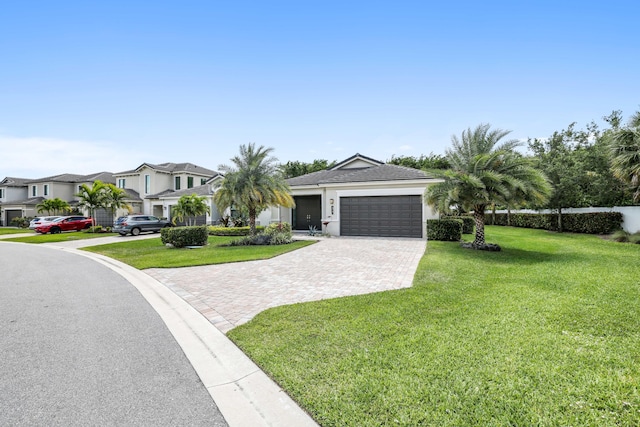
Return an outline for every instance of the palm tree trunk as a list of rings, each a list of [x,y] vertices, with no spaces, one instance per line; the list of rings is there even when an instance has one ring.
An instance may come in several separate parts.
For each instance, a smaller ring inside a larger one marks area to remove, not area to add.
[[[251,236],[256,235],[256,209],[254,208],[249,208],[249,220],[250,232]]]
[[[485,239],[484,225],[484,221],[485,205],[474,205],[474,211],[473,215],[475,223],[476,230],[475,235],[474,246],[483,246],[486,244]]]

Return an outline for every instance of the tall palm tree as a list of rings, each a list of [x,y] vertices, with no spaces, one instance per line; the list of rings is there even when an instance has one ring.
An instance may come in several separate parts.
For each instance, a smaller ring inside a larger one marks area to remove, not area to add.
[[[278,167],[276,158],[270,155],[274,148],[257,147],[251,142],[248,146],[240,145],[240,155],[236,156],[231,159],[235,167],[222,165],[218,168],[225,174],[222,182],[214,195],[214,200],[219,209],[223,210],[233,205],[239,208],[246,208],[249,215],[249,223],[251,234],[256,235],[256,217],[258,213],[270,206],[277,205],[291,208],[295,205],[288,185]]]
[[[499,129],[490,130],[490,124],[481,124],[474,129],[470,128],[462,132],[462,137],[452,136],[452,147],[446,151],[445,156],[452,168],[445,171],[431,171],[445,181],[426,188],[425,195],[427,202],[435,206],[438,211],[446,212],[453,206],[460,207],[467,211],[472,211],[476,227],[475,239],[471,246],[480,249],[486,248],[484,228],[484,216],[486,208],[494,203],[501,204],[530,201],[542,203],[551,195],[551,187],[543,173],[533,167],[528,159],[516,152],[515,148],[521,145],[517,140],[510,140],[500,143],[501,139],[511,132]]]
[[[196,195],[198,194],[192,193],[194,194],[181,196],[176,205],[172,206],[172,215],[176,219],[182,222],[186,217],[188,226],[196,225],[196,217],[203,215],[210,212],[210,208],[206,201],[206,197]]]
[[[125,190],[117,187],[113,184],[109,183],[104,185],[104,195],[103,206],[111,210],[111,216],[113,220],[113,218],[117,209],[125,208],[129,211],[131,210],[131,206],[126,202],[128,196]]]
[[[105,190],[106,186],[101,180],[96,180],[91,187],[86,184],[83,184],[79,187],[80,191],[75,195],[80,198],[79,206],[82,207],[87,208],[92,219],[92,223],[95,227],[95,210],[105,206]]]
[[[46,199],[44,200],[36,206],[37,212],[40,213],[46,211],[48,215],[56,215],[63,212],[71,210],[70,205],[66,201],[59,198],[52,199]]]
[[[614,131],[610,138],[610,145],[611,165],[614,176],[629,185],[634,193],[633,196],[635,202],[640,202],[640,110],[632,116],[628,126]]]

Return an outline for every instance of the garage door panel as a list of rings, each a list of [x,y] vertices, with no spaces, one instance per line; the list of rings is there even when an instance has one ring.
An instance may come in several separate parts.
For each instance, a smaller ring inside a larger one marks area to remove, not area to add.
[[[370,196],[366,197],[345,197],[340,199],[340,211],[341,235],[350,236],[408,237],[422,237],[422,202],[420,196]]]

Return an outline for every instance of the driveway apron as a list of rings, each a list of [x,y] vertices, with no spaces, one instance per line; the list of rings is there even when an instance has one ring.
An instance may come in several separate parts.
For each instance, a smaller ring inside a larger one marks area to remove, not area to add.
[[[143,270],[148,274],[166,286],[194,307],[223,333],[249,320],[262,311],[275,306],[390,290],[410,287],[418,264],[425,250],[426,241],[418,239],[370,238],[324,238],[312,245],[271,259],[227,264],[167,269],[154,268]]]

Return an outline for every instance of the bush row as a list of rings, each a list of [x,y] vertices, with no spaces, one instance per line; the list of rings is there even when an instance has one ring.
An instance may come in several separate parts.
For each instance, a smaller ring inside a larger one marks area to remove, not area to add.
[[[212,226],[209,226],[208,231],[209,235],[220,236],[245,236],[250,234],[250,226],[238,227]],[[263,226],[255,226],[258,233],[264,231],[265,227]]]
[[[208,233],[207,226],[188,226],[182,227],[161,228],[161,240],[163,244],[171,244],[173,247],[180,248],[187,246],[203,246],[207,245],[208,239]]]
[[[619,212],[598,212],[594,213],[582,213],[562,214],[562,231],[589,234],[609,234],[621,228],[623,220],[623,215]],[[553,231],[559,231],[558,218],[558,214],[528,214],[512,213],[510,216],[510,225],[516,227],[542,229]],[[507,226],[507,213],[495,214],[495,224],[493,220],[493,214],[485,214],[485,223],[491,225],[498,225]]]
[[[445,219],[458,219],[462,221],[462,233],[465,234],[472,234],[474,233],[475,221],[473,217],[469,216],[446,216],[442,218]]]
[[[462,237],[463,221],[460,219],[454,219],[447,218],[443,219],[428,219],[426,222],[427,226],[427,240],[452,241],[460,241]]]

